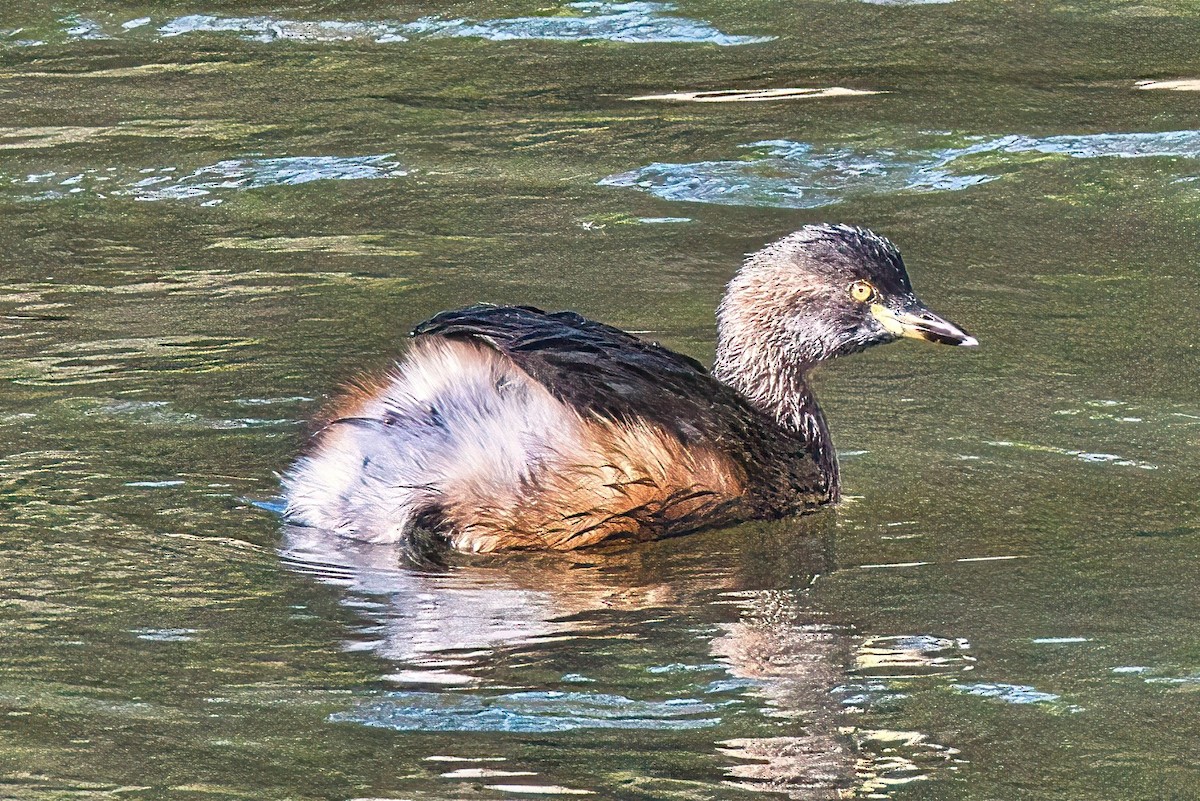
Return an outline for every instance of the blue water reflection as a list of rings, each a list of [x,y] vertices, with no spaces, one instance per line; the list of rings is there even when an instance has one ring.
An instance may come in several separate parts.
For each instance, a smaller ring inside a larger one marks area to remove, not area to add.
[[[1014,167],[1019,161],[1006,157],[1042,154],[1084,159],[1109,157],[1118,158],[1173,157],[1192,159],[1200,157],[1200,130],[1180,130],[1148,133],[1115,133],[1037,137],[1016,135],[959,139],[951,146],[911,147],[822,146],[788,140],[766,140],[741,146],[750,151],[743,159],[681,163],[657,163],[604,178],[600,185],[640,189],[665,200],[790,208],[813,208],[834,204],[853,197],[908,192],[958,191],[1000,179],[996,166]],[[944,141],[952,137],[939,134],[935,139]]]

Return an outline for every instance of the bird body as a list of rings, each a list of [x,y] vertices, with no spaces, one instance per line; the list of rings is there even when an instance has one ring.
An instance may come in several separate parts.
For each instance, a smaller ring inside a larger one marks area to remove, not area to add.
[[[691,358],[571,312],[548,313],[532,307],[479,305],[439,314],[417,327],[405,358],[383,378],[349,390],[331,411],[307,451],[284,477],[288,520],[368,542],[397,542],[418,529],[434,531],[460,550],[487,552],[508,548],[576,549],[616,538],[651,539],[751,519],[776,518],[813,509],[839,497],[837,461],[826,424],[805,379],[809,368],[824,359],[904,335],[895,319],[928,329],[921,337],[974,345],[964,332],[916,307],[899,255],[888,241],[860,228],[812,225],[752,256],[731,284],[719,312],[718,358],[713,374]],[[903,302],[888,318],[867,302],[882,299],[884,285]],[[857,282],[870,282],[874,297],[855,297]]]

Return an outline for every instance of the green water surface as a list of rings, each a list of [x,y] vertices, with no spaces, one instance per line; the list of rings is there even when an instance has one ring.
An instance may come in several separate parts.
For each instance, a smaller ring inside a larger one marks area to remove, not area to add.
[[[1200,362],[1196,348],[1200,301],[1200,93],[1138,87],[1138,81],[1200,78],[1200,10],[1183,0],[876,4],[847,0],[577,4],[69,0],[0,6],[0,798],[26,799],[432,799],[607,798],[1183,799],[1200,798]],[[899,244],[922,298],[981,339],[977,352],[899,343],[825,367],[816,380],[842,460],[846,502],[814,517],[714,532],[646,546],[555,556],[457,557],[445,568],[411,568],[386,549],[355,548],[280,530],[277,477],[304,444],[304,421],[356,373],[385,367],[402,349],[407,329],[439,310],[483,300],[571,308],[711,360],[716,300],[744,253],[814,220],[866,224]],[[876,94],[715,103],[629,99],[674,92],[785,87],[862,89]]]

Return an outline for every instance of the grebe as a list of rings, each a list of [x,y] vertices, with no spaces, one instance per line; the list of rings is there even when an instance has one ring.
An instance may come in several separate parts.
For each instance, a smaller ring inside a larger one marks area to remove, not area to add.
[[[485,552],[509,548],[575,549],[615,538],[650,539],[753,519],[777,518],[808,511],[839,499],[838,462],[826,423],[807,382],[808,371],[820,362],[904,337],[967,347],[978,342],[959,327],[933,314],[914,294],[899,252],[889,240],[866,229],[842,225],[809,225],[750,255],[729,284],[719,307],[716,361],[711,374],[695,360],[572,312],[548,313],[532,307],[479,305],[439,314],[416,327],[406,357],[381,379],[348,390],[284,479],[288,521],[371,543],[400,542],[415,531],[433,532],[460,550]]]

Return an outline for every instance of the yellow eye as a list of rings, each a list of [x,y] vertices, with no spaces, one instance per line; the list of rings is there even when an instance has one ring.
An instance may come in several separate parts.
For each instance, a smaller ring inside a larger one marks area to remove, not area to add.
[[[873,299],[876,294],[875,288],[867,281],[860,280],[853,282],[850,286],[849,291],[853,299],[861,303],[865,303]]]

